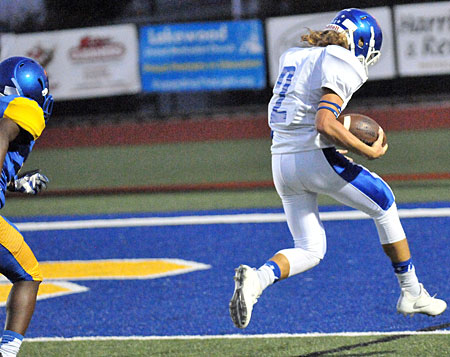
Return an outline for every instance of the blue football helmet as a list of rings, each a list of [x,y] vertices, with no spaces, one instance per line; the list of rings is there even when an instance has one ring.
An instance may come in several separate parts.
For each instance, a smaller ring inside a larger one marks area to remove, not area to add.
[[[380,57],[382,41],[382,31],[376,19],[366,12],[362,10],[354,8],[346,9],[339,12],[329,25],[325,26],[327,30],[333,30],[339,32],[345,32],[349,45],[349,49],[361,62],[367,70],[367,67],[376,63]]]
[[[45,119],[49,118],[52,112],[53,106],[53,99],[49,92],[49,84],[46,72],[40,64],[32,58],[15,56],[7,58],[0,63],[0,92],[4,95],[10,95],[15,94],[35,100],[43,110]]]

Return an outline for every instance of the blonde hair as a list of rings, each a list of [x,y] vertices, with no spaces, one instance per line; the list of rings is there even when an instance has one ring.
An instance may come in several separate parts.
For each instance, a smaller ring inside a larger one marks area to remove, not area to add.
[[[309,33],[301,36],[302,41],[307,43],[312,46],[321,47],[325,47],[329,45],[337,45],[348,49],[348,42],[345,33],[339,33],[335,31],[331,30],[319,31],[313,31],[308,29]]]

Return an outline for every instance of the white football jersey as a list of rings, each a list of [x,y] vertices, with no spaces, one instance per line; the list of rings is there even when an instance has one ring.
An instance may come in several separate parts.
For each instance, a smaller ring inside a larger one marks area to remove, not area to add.
[[[350,51],[335,45],[330,45],[326,47],[298,47],[287,50],[280,58],[279,75],[269,104],[268,113],[269,125],[273,132],[273,137],[271,150],[273,154],[291,153],[311,150],[334,146],[331,142],[317,132],[315,124],[315,117],[319,102],[324,92],[324,88],[329,88],[343,99],[342,111],[344,109],[352,96],[368,78],[363,65]]]

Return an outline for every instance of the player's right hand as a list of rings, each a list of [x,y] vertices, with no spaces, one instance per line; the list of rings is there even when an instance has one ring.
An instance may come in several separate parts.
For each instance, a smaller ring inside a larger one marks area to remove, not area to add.
[[[383,129],[379,126],[378,136],[377,140],[372,144],[371,149],[371,155],[367,156],[370,159],[375,159],[379,158],[385,154],[388,148],[388,144],[387,143],[383,146],[384,133]]]

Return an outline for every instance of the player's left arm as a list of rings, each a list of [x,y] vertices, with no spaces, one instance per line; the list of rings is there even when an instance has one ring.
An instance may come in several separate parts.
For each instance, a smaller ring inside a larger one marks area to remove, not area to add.
[[[318,132],[326,136],[339,145],[347,149],[370,159],[375,159],[384,155],[387,149],[387,144],[383,147],[381,143],[384,135],[380,135],[380,140],[378,140],[371,146],[366,145],[343,126],[340,122],[336,120],[336,116],[334,112],[326,108],[337,109],[336,105],[342,107],[343,101],[334,91],[327,89],[321,99],[315,120]]]
[[[45,120],[42,109],[37,102],[25,97],[16,97],[6,103],[8,104],[4,112],[4,117],[16,125],[19,129],[19,133],[11,141],[19,136],[23,136],[30,140],[36,140],[41,134],[45,127]],[[49,180],[45,175],[41,174],[39,170],[34,170],[21,173],[15,172],[15,176],[12,177],[7,187],[8,191],[25,193],[34,195],[45,189]]]
[[[39,172],[39,170],[35,170],[30,172],[26,172],[11,180],[8,184],[8,191],[28,193],[29,194],[36,194],[45,189],[49,181],[47,177]],[[10,143],[19,136],[21,129],[17,123],[7,117],[0,119],[0,159],[1,167],[3,167],[4,162]]]
[[[348,50],[338,46],[331,45],[326,47],[322,64],[322,72],[321,85],[324,91],[319,103],[315,121],[318,132],[327,137],[338,145],[346,149],[371,159],[375,159],[384,155],[387,149],[387,145],[382,147],[382,139],[384,135],[379,135],[379,140],[375,141],[372,146],[368,146],[361,141],[342,125],[336,118],[340,115],[341,109],[345,101],[350,99],[353,94],[362,86],[367,79],[367,75],[363,67]]]
[[[14,140],[18,136],[20,132],[20,128],[15,122],[8,118],[4,117],[5,118],[0,119],[0,163],[2,168],[4,163],[4,162],[8,149],[10,142]]]

